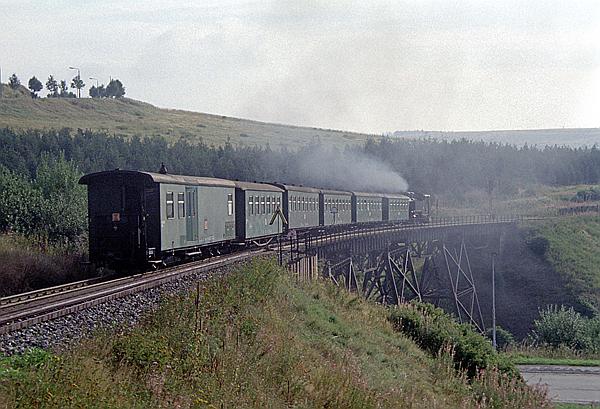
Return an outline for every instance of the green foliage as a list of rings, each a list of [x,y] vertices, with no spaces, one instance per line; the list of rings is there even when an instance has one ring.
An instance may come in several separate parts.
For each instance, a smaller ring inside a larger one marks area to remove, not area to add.
[[[600,351],[600,318],[596,317],[591,319],[583,316],[571,307],[560,306],[549,306],[544,310],[540,310],[540,318],[534,321],[534,328],[533,332],[535,340],[540,344],[555,347],[565,347],[576,350],[585,350],[593,353]]]
[[[513,335],[508,331],[499,326],[496,326],[496,336],[497,348],[504,349],[511,346],[515,344],[515,340]],[[491,341],[493,338],[493,331],[491,327],[486,330],[486,335]]]
[[[74,77],[71,82],[71,88],[77,89],[79,91],[86,86],[84,82],[80,77],[79,75],[78,75]]]
[[[106,88],[105,94],[103,96],[110,98],[120,98],[124,96],[125,94],[125,89],[123,85],[120,80],[116,79],[112,79],[109,83]]]
[[[8,83],[11,89],[15,90],[18,89],[21,84],[20,81],[15,73],[14,73],[9,77],[9,81]]]
[[[576,202],[596,201],[600,200],[600,189],[596,187],[586,189],[577,191],[577,193],[569,200]]]
[[[28,236],[34,235],[47,237],[51,241],[74,241],[86,230],[87,218],[85,188],[77,183],[80,174],[73,162],[67,161],[62,153],[55,157],[44,153],[40,158],[35,177],[31,180],[5,168],[0,168],[0,230],[16,232]]]
[[[596,314],[600,314],[600,271],[598,267],[600,263],[600,219],[596,216],[576,216],[538,222],[531,227],[531,235],[546,238],[549,244],[545,254],[545,258],[563,278],[564,285],[577,299],[580,304]]]
[[[37,92],[41,91],[43,88],[43,84],[34,76],[29,80],[28,84],[28,88],[31,90],[32,96],[33,98],[37,97]]]
[[[48,91],[48,97],[58,97],[59,95],[59,87],[58,82],[54,79],[53,75],[50,75],[46,83],[46,88]]]
[[[441,309],[427,303],[413,303],[399,306],[391,310],[389,317],[395,328],[411,337],[420,346],[433,355],[446,351],[451,351],[457,368],[467,371],[469,377],[475,377],[479,370],[496,368],[503,372],[517,374],[516,369],[508,360],[502,359],[500,355],[494,351],[489,340],[474,331],[472,327],[466,324],[459,324]]]
[[[32,370],[37,370],[45,366],[60,359],[55,355],[45,350],[37,348],[32,348],[22,354],[9,357],[0,357],[0,381],[8,379],[19,380],[25,376],[24,372]]]

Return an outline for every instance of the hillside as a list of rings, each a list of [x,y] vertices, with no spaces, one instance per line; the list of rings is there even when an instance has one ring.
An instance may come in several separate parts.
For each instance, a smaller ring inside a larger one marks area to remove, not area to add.
[[[71,99],[52,99],[42,98],[34,100],[30,98],[27,89],[23,87],[16,93],[4,84],[4,98],[0,99],[0,127],[10,127],[16,129],[58,129],[62,128],[103,130],[108,133],[126,136],[162,136],[172,141],[184,139],[190,142],[203,141],[208,144],[221,145],[229,139],[234,145],[269,145],[274,148],[284,147],[296,148],[316,140],[341,147],[348,144],[361,143],[371,137],[377,137],[372,135],[315,128],[282,125],[180,110],[162,109],[149,104],[126,98],[117,100]]]
[[[600,222],[597,215],[584,215],[545,221],[532,226],[530,234],[532,238],[537,238],[544,256],[549,262],[563,277],[567,285],[567,289],[575,295],[581,303],[587,306],[596,313],[600,312],[600,272],[598,268],[600,264]]]
[[[600,128],[564,128],[560,129],[542,129],[520,130],[474,131],[443,132],[439,131],[397,131],[393,133],[392,137],[402,139],[425,139],[432,138],[440,140],[457,140],[464,139],[476,141],[508,143],[514,145],[521,146],[526,143],[531,146],[536,145],[539,147],[558,145],[566,145],[574,147],[591,146],[595,144],[600,144]]]
[[[420,311],[406,306],[412,328],[422,329],[431,336],[422,340],[423,349],[396,328],[406,314],[395,315],[394,326],[388,319],[389,311],[336,287],[322,283],[296,285],[272,262],[259,261],[250,264],[224,277],[205,282],[202,296],[196,302],[194,292],[167,302],[139,325],[114,334],[106,333],[58,355],[39,350],[21,357],[0,359],[0,407],[23,407],[230,408],[481,408],[551,408],[543,393],[528,388],[517,379],[504,377],[491,368],[470,381],[456,373],[449,355],[438,356],[437,344],[428,340],[446,340],[451,333],[458,350],[469,349],[463,356],[475,362],[485,358],[490,365],[501,359],[484,339],[456,324],[447,316],[437,316],[427,330],[411,319],[420,320]]]

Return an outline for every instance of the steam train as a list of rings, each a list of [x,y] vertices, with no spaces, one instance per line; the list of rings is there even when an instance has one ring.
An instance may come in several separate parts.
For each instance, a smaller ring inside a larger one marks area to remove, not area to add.
[[[98,172],[83,176],[78,182],[88,187],[89,247],[90,262],[95,264],[125,266],[157,266],[211,255],[234,247],[263,242],[290,230],[299,230],[365,223],[393,223],[428,222],[430,210],[430,195],[404,194],[392,194],[340,191],[276,183],[241,182],[222,179],[169,174],[162,166],[160,173],[124,170]]]

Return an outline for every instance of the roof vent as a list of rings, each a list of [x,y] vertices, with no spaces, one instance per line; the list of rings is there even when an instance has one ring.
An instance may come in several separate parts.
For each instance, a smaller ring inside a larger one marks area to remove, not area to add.
[[[168,172],[168,171],[165,165],[164,166],[164,162],[161,162],[161,165],[159,171],[160,174],[167,174]]]

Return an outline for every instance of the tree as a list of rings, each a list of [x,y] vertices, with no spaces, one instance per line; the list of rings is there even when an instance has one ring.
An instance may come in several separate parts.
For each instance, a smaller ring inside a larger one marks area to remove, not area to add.
[[[90,97],[95,98],[102,98],[106,96],[106,90],[104,86],[105,85],[101,85],[97,87],[93,86],[89,89],[89,93]]]
[[[16,90],[20,85],[21,84],[20,81],[17,76],[16,73],[13,73],[9,78],[9,85],[11,89]]]
[[[29,80],[28,85],[28,87],[31,91],[32,98],[37,98],[37,92],[42,91],[43,87],[42,83],[34,76]]]
[[[80,97],[81,93],[80,94],[81,89],[85,87],[85,84],[78,74],[77,76],[76,75],[72,80],[71,84],[71,88],[73,88],[77,89],[79,97]]]
[[[58,95],[62,98],[75,98],[75,94],[74,93],[69,91],[69,88],[67,83],[65,80],[61,80],[59,87],[60,89],[60,95]]]
[[[54,79],[53,75],[50,75],[46,83],[46,88],[49,92],[48,97],[59,97],[59,92],[58,94],[59,87],[58,82]]]
[[[120,80],[116,79],[111,79],[111,80],[106,88],[106,97],[113,98],[111,97],[118,98],[123,97],[125,94],[125,89],[122,84]]]

